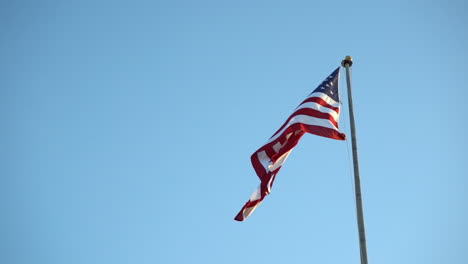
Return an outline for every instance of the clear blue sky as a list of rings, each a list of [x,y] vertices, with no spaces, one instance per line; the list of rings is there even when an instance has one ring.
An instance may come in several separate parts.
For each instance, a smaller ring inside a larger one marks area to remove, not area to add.
[[[189,263],[359,263],[359,255],[349,148],[346,143],[306,134],[279,174],[272,193],[247,221],[240,223],[232,220],[259,182],[248,159],[280,126],[300,101],[337,67],[346,54],[353,56],[353,86],[370,263],[389,264],[465,264],[468,258],[468,184],[466,104],[467,97],[468,27],[467,1],[396,1],[8,1],[0,3],[0,147],[0,263],[16,264]],[[344,102],[340,126],[349,135],[347,110]],[[342,71],[342,100],[346,100],[344,75]]]

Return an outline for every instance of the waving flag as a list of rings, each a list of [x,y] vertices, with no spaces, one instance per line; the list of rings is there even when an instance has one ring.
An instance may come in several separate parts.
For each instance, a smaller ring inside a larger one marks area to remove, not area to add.
[[[275,178],[290,153],[305,133],[309,133],[338,140],[343,140],[346,138],[345,134],[339,132],[338,128],[339,114],[340,110],[339,105],[339,96],[338,92],[339,72],[340,68],[338,68],[328,77],[296,108],[294,112],[270,139],[260,148],[252,154],[251,159],[252,164],[261,182],[259,186],[235,218],[238,221],[243,221],[251,214],[261,202],[270,192]]]

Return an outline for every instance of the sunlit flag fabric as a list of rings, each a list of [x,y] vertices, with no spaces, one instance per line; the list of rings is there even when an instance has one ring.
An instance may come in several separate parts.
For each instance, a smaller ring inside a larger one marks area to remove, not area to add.
[[[262,147],[252,154],[251,159],[252,164],[261,182],[259,186],[235,218],[238,221],[242,221],[252,214],[252,213],[261,202],[270,192],[276,176],[292,150],[296,146],[300,139],[305,133],[309,133],[338,140],[343,140],[346,138],[345,134],[339,132],[338,128],[339,114],[340,110],[339,105],[339,96],[338,92],[339,72],[339,67],[329,76],[296,108],[294,112],[278,130]]]

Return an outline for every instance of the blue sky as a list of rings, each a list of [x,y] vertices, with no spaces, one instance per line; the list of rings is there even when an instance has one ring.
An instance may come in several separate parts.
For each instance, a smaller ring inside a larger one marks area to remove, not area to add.
[[[0,109],[1,130],[0,189],[0,262],[17,264],[44,263],[52,264],[137,263],[359,263],[358,239],[355,216],[349,142],[341,142],[306,134],[277,177],[272,193],[247,221],[240,223],[232,220],[259,183],[250,162],[250,155],[275,132],[301,100],[335,69],[346,55],[353,56],[352,78],[370,263],[441,263],[462,264],[468,259],[467,166],[466,160],[467,132],[465,103],[468,96],[466,66],[468,59],[467,3],[462,1],[125,1],[5,1],[0,4]],[[340,126],[349,135],[347,108],[344,102]],[[342,101],[346,102],[344,70],[341,81]]]

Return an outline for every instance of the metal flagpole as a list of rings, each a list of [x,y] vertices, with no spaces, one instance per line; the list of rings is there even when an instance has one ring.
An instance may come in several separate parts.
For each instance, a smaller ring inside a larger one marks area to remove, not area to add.
[[[357,144],[354,114],[352,98],[351,79],[350,68],[353,64],[351,56],[347,56],[342,62],[342,66],[346,68],[346,73],[347,87],[348,97],[349,113],[351,133],[352,147],[353,159],[354,175],[355,191],[356,201],[357,219],[359,238],[360,250],[361,264],[368,264],[367,251],[365,230],[363,209],[360,178],[359,169],[358,159]]]

